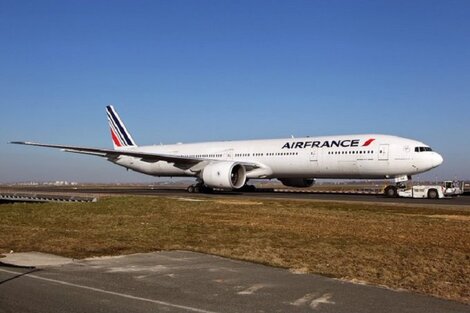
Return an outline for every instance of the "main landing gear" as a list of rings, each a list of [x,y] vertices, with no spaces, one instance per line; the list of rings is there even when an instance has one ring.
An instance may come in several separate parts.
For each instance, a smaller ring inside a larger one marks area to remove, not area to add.
[[[256,187],[254,185],[250,185],[246,184],[241,188],[237,190],[243,192],[254,192],[256,191]]]
[[[201,182],[199,182],[195,184],[188,187],[187,188],[187,192],[192,193],[213,193],[214,189],[205,185]],[[257,188],[253,185],[246,185],[246,184],[241,188],[236,190],[236,191],[243,192],[255,192]]]
[[[198,183],[188,187],[187,190],[190,193],[212,193],[214,189],[206,186],[202,183]]]

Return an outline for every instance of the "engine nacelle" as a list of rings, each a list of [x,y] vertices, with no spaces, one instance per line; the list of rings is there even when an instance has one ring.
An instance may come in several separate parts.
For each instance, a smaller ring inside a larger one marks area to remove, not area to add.
[[[209,187],[215,188],[234,189],[238,189],[244,186],[246,181],[246,170],[244,166],[235,162],[216,162],[208,165],[203,169],[202,176],[205,185]]]
[[[281,178],[283,179],[279,179],[283,185],[290,187],[298,187],[303,188],[310,187],[315,183],[315,179],[311,178]]]

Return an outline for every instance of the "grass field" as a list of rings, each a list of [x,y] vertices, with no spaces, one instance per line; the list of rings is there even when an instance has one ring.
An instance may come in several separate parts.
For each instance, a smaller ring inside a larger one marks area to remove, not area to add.
[[[200,201],[162,197],[109,197],[93,203],[0,204],[0,252],[19,251],[39,251],[77,258],[105,255],[125,254],[165,249],[180,249],[197,251],[288,268],[300,272],[317,273],[328,276],[405,289],[463,302],[470,303],[470,211],[395,205],[276,200],[253,200],[230,198],[213,198]]]

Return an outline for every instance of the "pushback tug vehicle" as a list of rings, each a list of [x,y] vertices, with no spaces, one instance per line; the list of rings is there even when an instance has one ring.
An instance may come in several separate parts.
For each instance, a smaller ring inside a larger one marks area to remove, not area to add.
[[[464,182],[454,181],[445,181],[442,185],[438,184],[432,185],[416,185],[409,188],[404,188],[398,189],[398,197],[415,198],[422,198],[437,199],[455,197],[460,195],[464,193]]]

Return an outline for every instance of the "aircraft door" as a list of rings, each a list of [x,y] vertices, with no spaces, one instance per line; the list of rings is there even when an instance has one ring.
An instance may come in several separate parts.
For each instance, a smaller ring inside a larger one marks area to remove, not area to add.
[[[233,160],[234,154],[234,149],[229,149],[225,150],[223,154],[227,161],[228,160]]]
[[[310,161],[313,162],[317,162],[318,160],[318,149],[314,148],[312,148],[310,154]]]
[[[378,159],[381,160],[388,160],[389,158],[389,145],[387,144],[381,144],[383,145],[379,145],[379,155]]]
[[[319,150],[316,148],[312,148],[308,156],[309,157],[309,161],[311,173],[313,176],[320,174],[321,171],[319,167],[318,156]]]

